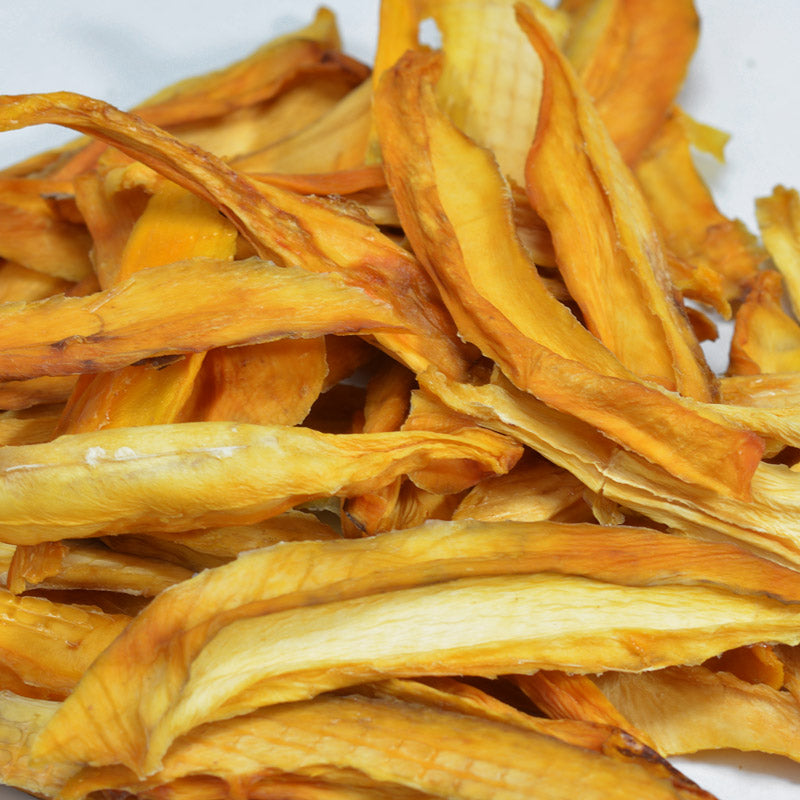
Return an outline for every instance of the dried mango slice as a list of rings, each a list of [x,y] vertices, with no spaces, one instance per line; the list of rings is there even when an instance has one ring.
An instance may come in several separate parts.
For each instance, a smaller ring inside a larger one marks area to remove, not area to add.
[[[7,261],[0,265],[0,302],[6,302],[36,300],[63,292],[73,285],[70,281],[25,267],[13,262]]]
[[[152,768],[176,737],[205,722],[247,712],[260,706],[300,699],[378,677],[436,674],[496,675],[515,669],[522,672],[545,667],[591,672],[612,669],[637,671],[677,663],[693,663],[732,646],[768,639],[797,644],[800,611],[793,607],[697,587],[616,587],[589,579],[543,575],[460,579],[443,584],[330,603],[232,622],[219,631],[196,657],[178,699],[150,734],[148,763]],[[675,621],[690,608],[692,616],[680,623]],[[541,609],[533,618],[530,607]]]
[[[526,163],[525,178],[530,202],[550,228],[559,268],[572,297],[580,307],[590,330],[635,374],[701,400],[714,398],[713,378],[671,286],[664,249],[653,220],[638,187],[613,146],[590,101],[567,62],[534,16],[519,10],[520,22],[543,62],[545,87],[536,134]]]
[[[46,199],[40,196],[35,182],[29,185],[27,181],[0,181],[0,257],[13,261],[28,268],[72,282],[81,280],[92,272],[89,254],[90,239],[83,226],[61,219]]]
[[[408,787],[429,796],[484,800],[491,797],[515,800],[537,796],[567,799],[578,786],[583,798],[688,798],[709,797],[688,782],[657,774],[642,763],[620,761],[530,730],[465,714],[395,700],[350,696],[320,698],[308,703],[289,704],[204,728],[202,734],[185,736],[168,755],[161,770],[143,781],[124,771],[85,770],[66,786],[63,796],[72,799],[103,788],[140,792],[192,774],[214,775],[233,785],[249,784],[248,778],[258,778],[269,786],[269,768],[299,775],[322,768],[322,777],[327,778],[326,767],[367,776],[381,786]],[[405,797],[401,787],[392,797]]]
[[[800,705],[786,692],[780,692],[765,684],[752,684],[726,672],[714,672],[703,666],[679,666],[637,675],[603,674],[594,679],[605,696],[638,727],[647,732],[660,752],[666,755],[692,753],[701,750],[728,748],[778,754],[800,761]]]
[[[797,476],[783,467],[766,463],[759,464],[752,478],[752,498],[746,501],[725,497],[716,492],[687,484],[665,470],[619,448],[588,425],[546,406],[531,395],[524,394],[500,376],[487,385],[468,385],[444,380],[433,372],[420,376],[421,385],[455,410],[471,415],[483,425],[510,435],[572,473],[593,492],[655,522],[705,538],[726,538],[758,552],[771,554],[794,564],[800,563],[800,528],[797,524]]]
[[[800,198],[796,189],[789,189],[781,185],[774,187],[772,195],[756,199],[756,215],[762,239],[774,265],[781,274],[785,283],[789,301],[796,317],[800,308]]]
[[[608,436],[684,478],[723,493],[746,496],[749,477],[761,457],[762,444],[754,435],[717,426],[715,434],[700,432],[710,422],[685,409],[680,411],[667,395],[638,381],[546,290],[514,234],[503,182],[489,154],[462,136],[436,107],[431,84],[436,72],[436,57],[412,52],[387,74],[376,97],[375,110],[383,151],[385,170],[410,242],[438,284],[463,336],[482,348],[516,384],[552,406],[591,423]],[[731,437],[715,454],[697,449],[699,440],[707,445]],[[722,464],[730,470],[726,476],[719,473]],[[402,119],[395,111],[404,108]]]
[[[201,574],[161,594],[132,623],[124,635],[98,659],[65,704],[49,732],[40,738],[42,756],[107,765],[118,761],[135,768],[144,760],[149,733],[179,697],[187,666],[222,627],[236,619],[282,612],[314,613],[315,603],[332,603],[331,608],[363,597],[365,611],[382,597],[402,598],[404,590],[427,585],[450,586],[461,576],[504,576],[494,580],[501,595],[508,597],[502,587],[513,577],[539,570],[593,576],[612,584],[652,587],[653,582],[664,584],[665,596],[684,597],[674,582],[727,596],[744,590],[753,598],[771,592],[795,604],[800,597],[800,578],[795,572],[726,545],[704,543],[654,531],[584,525],[429,522],[420,528],[360,539],[319,542],[298,542],[244,554],[232,563]],[[418,619],[413,627],[415,639],[422,624],[436,624],[439,612]],[[454,628],[471,627],[473,612],[451,608],[463,615]],[[104,729],[102,744],[90,732],[95,725]],[[419,603],[443,596],[417,592]],[[469,650],[456,650],[446,658],[470,657]],[[100,691],[105,699],[100,707],[90,699]],[[691,617],[683,611],[669,625]],[[85,740],[75,736],[74,731],[86,731]],[[493,636],[507,627],[499,622]],[[516,666],[506,665],[506,671],[520,671]],[[491,592],[480,601],[491,603]],[[364,643],[375,644],[372,633]]]
[[[512,680],[537,707],[553,719],[581,720],[615,727],[625,731],[647,745],[653,748],[653,743],[645,732],[633,725],[625,716],[603,693],[596,684],[592,676],[574,674],[550,670],[541,670],[532,675],[521,675],[513,676]]]
[[[728,372],[733,375],[776,372],[781,373],[797,371],[800,366],[800,324],[782,308],[783,286],[780,274],[774,270],[763,270],[753,281],[745,299],[735,315],[733,333],[730,346],[730,358]]]
[[[284,541],[327,540],[340,538],[339,532],[322,522],[313,513],[292,510],[258,524],[247,526],[230,526],[175,533],[124,534],[110,537],[103,537],[103,542],[114,551],[173,563],[195,572],[230,562],[246,551],[267,547]]]
[[[283,137],[269,146],[260,148],[232,160],[237,169],[244,172],[307,173],[321,173],[358,167],[364,163],[371,123],[371,84],[365,81],[316,120],[292,135]]]
[[[63,403],[68,399],[74,388],[77,376],[71,375],[63,376],[44,376],[37,378],[6,381],[0,381],[0,409],[9,410],[21,410],[40,405],[47,405]]]
[[[5,756],[0,767],[0,781],[9,786],[15,787],[39,797],[54,797],[75,772],[74,765],[33,764],[29,754],[32,741],[58,707],[58,702],[19,696],[7,691],[0,691],[0,746]]]
[[[285,339],[234,348],[216,348],[207,352],[196,377],[194,396],[188,403],[184,418],[188,420],[224,420],[263,424],[297,425],[305,419],[324,386],[328,371],[324,336],[306,339]],[[165,419],[158,422],[174,421]]]
[[[411,474],[436,460],[466,457],[483,465],[483,475],[509,470],[516,456],[495,433],[474,428],[455,435],[426,432],[403,432],[341,436],[317,433],[309,429],[216,422],[200,422],[100,430],[61,437],[45,444],[0,448],[0,539],[24,545],[63,538],[79,538],[105,533],[142,532],[150,530],[181,531],[221,524],[245,524],[271,517],[299,503],[316,498],[359,493],[380,488],[402,474]]]
[[[433,19],[440,34],[443,59],[443,74],[437,91],[440,102],[459,128],[468,136],[494,152],[503,174],[519,185],[523,183],[524,163],[535,129],[541,93],[541,66],[515,21],[513,0],[486,0],[467,4],[445,0],[421,0],[412,4],[394,1],[381,3],[381,23],[372,81],[375,89],[385,70],[392,68],[407,49],[420,49],[420,26],[425,19]],[[526,0],[525,5],[531,8],[556,37],[563,38],[568,22],[566,15],[536,0]]]
[[[0,98],[0,129],[11,129],[34,124],[55,123],[95,135],[217,206],[262,255],[290,265],[300,263],[307,271],[340,273],[345,281],[393,306],[408,322],[409,334],[378,334],[378,342],[415,370],[425,368],[430,361],[452,375],[464,375],[475,354],[457,341],[455,329],[427,275],[409,253],[383,236],[368,220],[345,213],[321,199],[305,198],[266,184],[257,185],[210,154],[184,144],[167,133],[101,102],[69,93]]]
[[[591,96],[601,118],[626,163],[635,164],[662,124],[684,81],[699,35],[699,19],[692,0],[680,0],[653,5],[641,0],[596,0],[585,4],[574,16],[569,36],[564,48],[581,81]]]
[[[454,520],[474,519],[488,521],[515,520],[532,522],[542,520],[567,521],[591,521],[591,511],[584,499],[585,487],[579,480],[565,470],[529,453],[506,475],[485,479],[470,490],[452,514]]]
[[[17,547],[9,569],[8,584],[11,591],[18,593],[34,588],[81,589],[115,591],[147,597],[152,597],[168,587],[191,577],[192,571],[170,563],[137,555],[114,553],[99,542],[86,542],[54,543],[49,542],[36,545]],[[57,551],[56,557],[48,558],[48,552]]]
[[[729,302],[739,298],[747,284],[756,274],[766,255],[763,248],[742,222],[728,218],[718,209],[710,192],[693,161],[687,130],[692,124],[683,112],[675,107],[636,165],[635,174],[668,247],[680,259],[693,268],[682,277],[673,268],[672,273],[678,287],[688,296],[712,306],[726,318],[730,318]]]
[[[0,628],[0,649],[4,666],[14,672],[25,684],[46,689],[63,697],[71,690],[98,655],[117,637],[130,621],[129,617],[119,614],[105,614],[98,609],[52,602],[40,597],[18,597],[4,589],[0,589],[0,604],[3,616],[3,624]]]
[[[316,275],[297,268],[284,268],[256,259],[235,262],[194,259],[138,272],[117,287],[85,297],[59,297],[23,304],[9,304],[0,308],[3,335],[0,339],[0,377],[12,379],[114,369],[157,356],[202,351],[215,347],[284,338],[289,319],[293,335],[315,336],[327,333],[351,333],[398,329],[403,325],[389,307],[331,275]],[[202,292],[187,291],[187,287],[202,287]]]

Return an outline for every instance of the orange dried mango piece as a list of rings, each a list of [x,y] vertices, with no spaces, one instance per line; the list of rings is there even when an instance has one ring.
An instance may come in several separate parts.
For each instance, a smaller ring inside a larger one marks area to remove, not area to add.
[[[212,348],[284,338],[288,327],[294,335],[315,336],[330,333],[362,333],[404,329],[405,321],[395,316],[393,309],[333,275],[317,275],[298,268],[284,268],[256,259],[230,262],[205,259],[193,259],[137,272],[121,285],[82,298],[60,297],[23,304],[9,304],[0,308],[0,376],[6,379],[105,371],[165,355],[168,363],[185,353],[198,352]],[[187,287],[202,287],[202,291],[187,291]]]
[[[797,371],[800,367],[800,324],[783,309],[783,284],[780,274],[774,270],[764,270],[754,279],[745,299],[735,315],[733,336],[731,340],[728,373],[732,375],[763,373],[783,373]]]
[[[444,603],[446,585],[455,589],[459,576],[486,577],[500,597],[508,597],[516,578],[538,572],[593,576],[607,586],[637,586],[637,603],[649,596],[645,587],[658,588],[653,597],[671,606],[670,596],[685,610],[668,625],[699,623],[697,615],[684,613],[693,591],[709,591],[723,606],[739,592],[743,605],[767,592],[795,603],[800,594],[800,579],[795,571],[749,555],[735,546],[707,543],[644,529],[542,523],[428,523],[418,528],[365,538],[322,542],[297,542],[244,554],[232,563],[198,575],[154,599],[118,641],[96,662],[58,716],[58,723],[40,739],[41,752],[57,759],[134,765],[142,763],[153,728],[180,695],[186,679],[185,668],[222,627],[236,619],[244,621],[258,614],[281,619],[293,608],[301,616],[315,613],[316,603],[328,603],[331,611],[350,597],[349,610],[355,612],[362,597],[364,614],[378,598],[411,599],[402,590],[436,584],[439,588],[429,596],[422,590],[413,595],[420,602],[441,600],[440,611],[420,614],[402,636],[406,674],[419,674],[420,664],[409,666],[408,636],[445,656],[438,639],[425,639],[421,632],[426,624],[439,625],[440,614],[466,612]],[[328,673],[316,673],[313,683],[289,681],[285,691],[316,691]],[[570,579],[564,586],[566,608],[583,596],[580,581]],[[639,643],[635,652],[652,654],[656,651],[631,630],[631,616],[623,626]],[[468,648],[452,650],[446,659],[469,659],[478,654]],[[102,691],[105,701],[87,717],[90,696]],[[530,615],[517,599],[516,605],[532,625],[547,615]],[[467,613],[453,629],[471,630],[473,621]],[[680,649],[711,644],[681,637]],[[103,743],[98,743],[90,731],[96,724],[104,730]],[[370,634],[363,646],[374,648],[378,641]],[[544,592],[562,591],[555,579]],[[452,664],[446,671],[465,669],[466,663]],[[263,675],[264,659],[251,678]],[[668,657],[678,661],[683,657],[674,649]],[[496,669],[518,672],[510,663]],[[492,603],[491,594],[481,595],[481,602]],[[750,634],[763,638],[764,626]],[[493,638],[507,625],[498,623]],[[572,657],[578,652],[577,640],[573,640]],[[446,672],[441,662],[433,674]],[[257,639],[250,637],[248,646],[254,649]],[[299,635],[302,627],[286,627]],[[552,642],[552,631],[541,643]],[[596,615],[586,611],[586,621]]]
[[[638,380],[545,288],[513,230],[505,186],[489,153],[461,135],[437,107],[432,87],[437,71],[437,59],[422,53],[409,53],[386,75],[376,96],[375,112],[384,158],[385,171],[411,244],[435,280],[463,336],[495,361],[514,383],[554,407],[585,420],[625,446],[690,481],[721,491],[746,496],[749,479],[761,456],[763,444],[755,435],[716,425],[714,434],[700,432],[712,422],[685,409],[679,410],[667,394]],[[718,441],[721,449],[712,456],[706,447]],[[719,473],[723,462],[731,469],[725,477]],[[737,453],[738,464],[730,461],[731,453]],[[704,441],[702,453],[696,445]]]
[[[703,666],[678,666],[637,675],[626,675],[610,672],[597,676],[595,680],[602,693],[635,725],[649,735],[659,752],[665,755],[685,754],[705,750],[729,748],[778,754],[800,761],[800,706],[788,692],[780,692],[766,684],[754,684],[744,681],[729,672],[715,672]]]
[[[693,0],[675,0],[653,4],[643,0],[594,0],[583,4],[574,14],[572,27],[564,49],[581,81],[591,96],[601,118],[626,163],[634,165],[664,121],[683,83],[699,35],[699,21]]]
[[[569,65],[533,15],[520,13],[520,21],[544,65],[544,93],[536,134],[526,163],[525,179],[530,203],[549,226],[560,271],[590,330],[636,375],[697,399],[710,400],[716,395],[713,378],[670,282],[665,251],[653,219],[631,173],[620,158],[591,103]]]
[[[635,166],[635,174],[667,244],[679,261],[673,263],[672,275],[677,287],[689,297],[712,306],[726,318],[730,318],[729,303],[740,298],[747,284],[756,274],[766,255],[760,244],[740,221],[728,218],[719,210],[706,184],[695,166],[690,149],[689,132],[694,124],[678,108],[674,108]],[[680,261],[690,267],[681,269]]]

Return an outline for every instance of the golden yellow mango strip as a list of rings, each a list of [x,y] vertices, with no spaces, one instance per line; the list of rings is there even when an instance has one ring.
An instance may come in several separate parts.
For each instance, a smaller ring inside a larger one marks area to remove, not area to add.
[[[675,107],[636,165],[635,172],[640,186],[670,250],[693,269],[682,277],[672,270],[676,285],[689,297],[713,306],[726,318],[730,317],[729,302],[739,298],[748,282],[755,276],[766,255],[762,246],[740,221],[728,218],[718,209],[708,188],[693,162],[687,130],[692,124],[683,112]]]
[[[80,175],[75,181],[75,199],[92,239],[92,261],[100,288],[107,289],[114,284],[125,245],[135,224],[145,209],[150,196],[152,172],[135,162],[127,167],[100,168]],[[143,175],[145,170],[151,174]]]
[[[619,448],[588,425],[545,405],[532,396],[521,392],[501,377],[483,386],[458,384],[432,372],[420,377],[422,386],[455,410],[471,415],[483,425],[513,437],[569,471],[593,492],[651,520],[701,537],[732,540],[757,552],[770,554],[794,564],[800,564],[800,527],[797,523],[800,507],[797,502],[798,477],[784,468],[766,463],[760,464],[753,475],[751,500],[723,497],[719,493],[686,483],[663,469]]]
[[[789,301],[796,316],[800,305],[800,197],[796,189],[790,189],[780,185],[773,188],[772,195],[756,199],[756,215],[762,239],[776,268],[781,274],[784,280]]]
[[[217,71],[184,80],[159,92],[137,108],[137,113],[151,123],[167,128],[179,124],[229,115],[237,109],[265,102],[276,96],[300,76],[320,78],[331,72],[342,70],[345,65],[352,74],[353,86],[369,77],[369,68],[340,52],[340,39],[334,14],[328,8],[320,8],[309,25],[270,41],[245,58]]]
[[[13,261],[25,267],[71,282],[79,281],[91,273],[91,263],[89,257],[90,240],[85,227],[60,218],[47,201],[36,192],[19,190],[17,183],[0,182],[0,257]]]
[[[485,676],[550,668],[581,672],[648,670],[672,664],[695,663],[730,647],[766,639],[793,644],[800,642],[800,608],[699,586],[622,587],[590,579],[541,573],[532,575],[458,579],[444,583],[294,609],[235,621],[222,628],[194,659],[179,696],[150,733],[146,771],[155,766],[177,736],[211,720],[226,718],[264,706],[308,697],[380,677],[424,675],[468,675]]]
[[[713,672],[703,666],[677,666],[644,674],[630,675],[607,673],[594,678],[600,690],[635,725],[645,731],[654,742],[659,752],[667,756],[707,750],[728,748],[777,754],[800,761],[800,704],[787,692],[780,692],[765,684],[752,684],[726,672]]]
[[[746,496],[751,473],[760,459],[763,445],[755,435],[719,424],[704,432],[711,421],[677,405],[674,399],[639,381],[547,290],[514,234],[503,183],[489,154],[462,136],[436,106],[431,84],[437,69],[435,57],[413,52],[401,60],[401,66],[388,72],[376,97],[375,110],[384,156],[384,167],[408,236],[416,252],[434,277],[463,336],[496,361],[515,384],[552,406],[587,421],[618,442],[688,480],[727,494]],[[402,118],[396,114],[397,107],[405,110]]]
[[[41,687],[64,696],[71,690],[98,655],[110,644],[129,622],[129,617],[120,614],[110,615],[95,609],[52,602],[40,597],[18,597],[3,588],[0,592],[0,611],[3,621],[0,631],[0,649],[4,665],[15,672],[23,682],[35,687]]]
[[[10,261],[0,264],[0,302],[24,301],[41,299],[58,293],[67,291],[73,284],[67,280],[28,268]]]
[[[104,786],[101,772],[93,782],[91,770],[87,770],[65,789],[65,797],[72,798],[100,788],[141,789],[162,784],[188,774],[215,774],[230,784],[271,767],[296,775],[323,766],[353,770],[376,781],[407,787],[433,796],[472,800],[521,800],[536,797],[566,800],[579,790],[581,798],[688,798],[708,795],[683,787],[638,763],[619,761],[535,732],[465,714],[392,700],[351,696],[319,698],[311,702],[290,704],[209,726],[182,739],[166,758],[162,769],[141,782],[129,774],[128,782]]]
[[[59,404],[65,402],[73,391],[76,381],[76,376],[72,375],[62,376],[44,376],[37,378],[6,381],[0,381],[0,408],[7,410],[22,410],[41,405]]]
[[[635,164],[664,121],[683,83],[698,40],[699,21],[693,0],[674,0],[653,5],[645,0],[596,0],[587,5],[576,18],[565,50],[593,101],[603,122],[626,163]]]
[[[217,422],[198,422],[113,429],[63,436],[45,444],[0,448],[0,539],[19,544],[124,532],[180,531],[225,524],[247,524],[273,516],[301,502],[317,498],[356,494],[382,487],[401,474],[413,474],[438,459],[469,458],[482,465],[482,472],[472,479],[509,470],[520,453],[510,452],[502,436],[476,428],[453,435],[426,431],[344,435],[321,434],[310,429]]]
[[[336,170],[344,170],[364,165],[371,122],[371,86],[369,81],[364,81],[319,118],[290,136],[286,136],[265,147],[261,148],[231,160],[237,169],[244,172],[304,173],[325,173]]]
[[[170,563],[137,555],[116,553],[97,542],[82,542],[56,543],[63,551],[53,564],[43,571],[38,571],[41,562],[37,550],[54,546],[50,542],[31,546],[18,546],[9,569],[8,586],[16,593],[34,588],[81,589],[115,591],[147,597],[152,597],[168,587],[191,577],[192,571]]]
[[[773,372],[782,373],[797,371],[800,366],[800,325],[795,318],[786,313],[783,307],[783,285],[780,274],[774,270],[763,270],[751,283],[751,287],[734,317],[734,329],[730,346],[729,374],[736,375]]]
[[[235,253],[236,231],[212,206],[172,183],[164,180],[158,182],[142,214],[133,226],[113,273],[105,275],[111,285],[118,285],[140,270],[193,258],[232,259]],[[204,353],[196,353],[159,371],[133,366],[95,376],[90,382],[79,384],[59,425],[59,433],[73,433],[105,427],[122,427],[144,424],[156,424],[177,421],[188,399],[204,357]]]
[[[543,520],[566,521],[591,521],[591,509],[584,499],[585,486],[572,474],[529,452],[507,475],[485,479],[470,490],[452,514],[454,520],[476,519],[491,522],[510,520],[533,522]]]
[[[316,336],[327,333],[361,333],[402,328],[403,323],[390,308],[332,275],[317,275],[298,268],[282,268],[257,259],[232,262],[203,259],[194,259],[138,272],[117,287],[85,297],[59,297],[22,304],[8,304],[0,308],[0,377],[10,379],[111,370],[153,357],[203,351],[216,347],[279,339],[288,335]]]
[[[341,538],[341,534],[318,519],[312,513],[292,510],[251,526],[229,526],[174,533],[124,534],[116,536],[102,537],[103,542],[113,551],[173,563],[195,572],[230,562],[246,551],[270,546],[284,541],[327,540]]]
[[[639,741],[653,748],[653,743],[646,733],[636,727],[614,705],[597,686],[592,676],[575,674],[550,670],[541,670],[531,675],[517,675],[512,677],[513,681],[538,708],[552,719],[557,720],[563,719],[589,722],[606,726],[613,726],[628,733]]]
[[[264,424],[296,425],[304,420],[323,388],[328,372],[324,336],[306,339],[284,339],[233,348],[216,348],[207,352],[195,380],[194,396],[188,402],[183,419],[200,421],[207,420],[225,420]],[[179,417],[158,422],[183,421]]]
[[[526,164],[525,181],[531,204],[550,228],[559,269],[572,296],[582,311],[588,327],[635,374],[697,399],[710,401],[715,395],[712,375],[671,285],[664,248],[652,217],[632,175],[619,156],[590,101],[567,62],[534,16],[519,10],[519,20],[544,65],[544,92],[537,130]]]
[[[39,797],[54,797],[76,771],[73,765],[33,764],[29,754],[32,741],[58,707],[59,702],[20,696],[7,691],[0,691],[0,747],[6,756],[0,766],[0,781],[7,785],[12,786]]]
[[[408,252],[381,234],[370,222],[341,210],[319,198],[305,198],[266,184],[257,184],[208,153],[185,144],[161,130],[99,101],[69,93],[0,97],[0,131],[36,124],[55,123],[94,135],[212,203],[227,216],[263,257],[290,265],[301,264],[304,269],[315,272],[336,272],[347,282],[393,306],[397,314],[407,320],[408,333],[378,334],[378,341],[414,370],[424,369],[430,361],[449,374],[464,376],[474,353],[457,341],[455,329],[426,273]]]
[[[43,757],[106,764],[120,762],[137,769],[144,759],[148,734],[179,696],[188,665],[217,631],[233,620],[361,597],[379,597],[384,593],[449,581],[465,576],[506,576],[503,580],[537,571],[587,575],[614,583],[642,586],[680,582],[697,586],[709,583],[727,592],[744,591],[756,597],[769,592],[790,602],[800,601],[800,575],[728,545],[703,543],[649,530],[578,525],[506,523],[430,522],[418,528],[360,539],[319,542],[296,542],[241,555],[235,562],[202,573],[156,597],[109,650],[95,662],[40,742]],[[103,731],[101,744],[88,731],[96,726]],[[85,741],[73,736],[75,730],[87,730]],[[101,692],[105,701],[99,706],[92,700]],[[461,621],[471,620],[471,611]]]

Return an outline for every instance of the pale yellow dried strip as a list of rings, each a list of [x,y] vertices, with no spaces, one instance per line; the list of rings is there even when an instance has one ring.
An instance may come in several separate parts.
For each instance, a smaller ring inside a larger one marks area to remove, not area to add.
[[[601,690],[622,713],[651,737],[659,752],[667,756],[714,749],[731,748],[744,751],[756,751],[781,755],[800,761],[800,706],[788,692],[777,691],[768,685],[748,683],[727,672],[714,672],[702,666],[682,666],[636,675],[609,673],[595,679]]]
[[[584,748],[570,746],[554,738],[490,720],[394,700],[353,697],[322,697],[310,702],[285,705],[205,727],[183,738],[165,759],[163,769],[142,782],[117,783],[113,788],[139,790],[192,774],[213,774],[234,785],[242,778],[263,773],[268,766],[299,775],[323,767],[355,770],[377,782],[399,785],[442,798],[470,800],[570,800],[576,796],[584,800],[610,800],[644,796],[653,800],[697,797],[699,793],[677,787],[667,778],[654,777],[644,765],[616,760]],[[81,786],[81,790],[104,788],[101,780]]]
[[[0,448],[0,541],[22,544],[123,532],[182,531],[227,524],[247,524],[276,515],[293,506],[315,498],[356,494],[388,484],[395,477],[422,469],[437,459],[466,458],[481,466],[474,477],[507,471],[519,456],[491,432],[475,428],[455,435],[420,431],[346,435],[322,434],[307,428],[211,422],[197,422],[103,430],[63,436],[44,444]]]

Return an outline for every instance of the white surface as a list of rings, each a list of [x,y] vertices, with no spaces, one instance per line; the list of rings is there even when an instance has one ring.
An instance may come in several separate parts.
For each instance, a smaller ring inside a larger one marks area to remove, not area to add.
[[[221,67],[245,55],[276,34],[306,24],[318,3],[307,0],[237,0],[228,3],[172,0],[138,0],[132,3],[78,0],[58,4],[49,0],[27,0],[5,6],[0,31],[0,94],[69,90],[101,98],[121,107],[129,107],[175,80]],[[697,0],[703,22],[701,43],[681,102],[694,117],[732,133],[725,167],[706,164],[711,185],[721,210],[754,226],[753,200],[769,193],[776,182],[800,188],[800,78],[796,53],[796,32],[800,27],[800,3],[795,0],[754,0],[734,3],[729,0]],[[722,800],[796,800],[800,795],[800,765],[784,759],[753,754],[724,753],[674,760],[679,767]],[[378,0],[328,0],[338,15],[347,52],[369,62],[373,56]],[[0,135],[0,167],[72,138],[72,134],[47,126]],[[19,798],[21,794],[0,787],[0,800]]]

